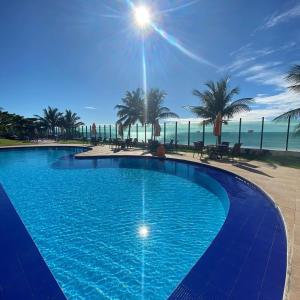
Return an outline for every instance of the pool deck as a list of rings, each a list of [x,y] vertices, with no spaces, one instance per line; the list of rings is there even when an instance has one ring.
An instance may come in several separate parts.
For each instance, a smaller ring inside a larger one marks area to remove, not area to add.
[[[204,158],[201,162],[219,168],[232,172],[251,181],[263,189],[274,201],[279,208],[284,218],[288,235],[288,265],[286,286],[285,293],[285,299],[291,300],[300,299],[300,198],[299,194],[300,190],[299,184],[300,170],[252,160],[251,162],[242,159],[233,161],[224,160],[224,161],[207,160]],[[151,156],[151,154],[140,149],[136,149],[121,151],[114,153],[109,146],[95,146],[91,150],[76,155],[80,157],[119,156],[133,155],[140,156]],[[196,162],[200,162],[198,155],[193,158],[193,153],[189,153],[178,152],[166,156],[172,158]],[[54,144],[44,144],[41,146],[60,146],[56,143]],[[74,145],[64,145],[63,146],[83,146],[82,144]],[[9,148],[19,148],[15,146]]]
[[[263,189],[274,201],[279,208],[284,218],[288,235],[288,265],[286,286],[285,295],[287,300],[296,300],[300,299],[300,195],[300,187],[299,183],[300,173],[299,169],[290,168],[257,161],[249,161],[236,159],[234,162],[226,160],[222,161],[200,159],[196,154],[193,159],[193,154],[185,152],[176,152],[178,153],[168,154],[166,157],[184,160],[200,162],[232,172],[251,181]],[[92,150],[78,154],[77,157],[88,157],[107,156],[116,155],[114,156],[125,155],[150,156],[150,154],[141,149],[136,149],[121,151],[114,153],[109,146],[95,146]]]

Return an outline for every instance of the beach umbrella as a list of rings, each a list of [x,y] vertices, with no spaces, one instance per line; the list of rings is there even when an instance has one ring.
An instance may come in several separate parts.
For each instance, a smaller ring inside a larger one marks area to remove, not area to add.
[[[95,123],[93,123],[92,126],[92,134],[96,139],[96,136],[97,132]]]
[[[214,127],[213,131],[214,135],[218,137],[221,136],[222,119],[222,117],[221,112],[220,114],[219,112],[216,118],[214,123]]]

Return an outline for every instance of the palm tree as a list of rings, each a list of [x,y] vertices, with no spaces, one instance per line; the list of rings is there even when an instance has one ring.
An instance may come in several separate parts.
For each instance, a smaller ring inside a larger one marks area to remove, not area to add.
[[[76,114],[78,113],[74,113],[70,110],[65,110],[65,113],[63,117],[62,123],[64,127],[64,128],[69,129],[77,127],[84,125],[84,123],[80,121],[81,118]]]
[[[239,94],[240,91],[238,87],[232,88],[234,89],[229,89],[229,77],[226,77],[215,83],[213,81],[209,81],[205,84],[208,89],[202,92],[198,90],[193,90],[193,95],[199,98],[201,102],[201,106],[190,106],[189,109],[199,117],[204,118],[203,122],[207,124],[214,123],[218,115],[221,114],[222,119],[222,123],[227,124],[227,120],[231,118],[236,114],[243,112],[246,112],[251,110],[249,105],[253,103],[253,98],[244,98],[233,101],[233,97]],[[218,143],[221,143],[221,134],[218,138]]]
[[[160,119],[171,118],[179,118],[179,116],[175,113],[171,111],[168,107],[163,106],[164,101],[167,94],[163,91],[158,89],[151,89],[148,94],[147,101],[147,111],[146,109],[147,117],[147,122],[151,124],[153,125],[151,126],[159,126],[159,121]],[[152,139],[153,137],[153,131],[152,133]]]
[[[48,107],[48,108],[43,109],[43,116],[35,115],[35,117],[37,117],[40,123],[48,129],[50,129],[53,136],[55,133],[55,127],[61,126],[63,118],[63,114],[60,112],[59,112],[58,108],[53,108],[49,106]]]
[[[286,78],[291,84],[291,86],[289,86],[290,89],[295,91],[296,92],[300,92],[300,65],[296,65],[292,67],[289,73]]]
[[[148,94],[147,101],[148,108],[147,109],[147,119],[148,123],[155,124],[157,120],[168,118],[179,118],[179,116],[175,113],[170,111],[170,109],[164,106],[162,106],[164,102],[165,98],[167,94],[165,92],[158,89],[151,89]]]
[[[117,115],[119,119],[118,119],[117,123],[122,124],[125,128],[129,127],[128,135],[130,136],[130,132],[131,126],[132,125],[137,122],[144,123],[144,113],[143,115],[144,107],[144,99],[143,92],[142,90],[138,88],[137,90],[133,91],[127,91],[125,95],[122,99],[123,104],[119,104],[115,106],[115,110],[116,108],[118,110]]]
[[[70,110],[67,110],[66,108],[64,116],[62,117],[61,124],[62,127],[67,130],[67,135],[69,136],[71,130],[80,126],[84,125],[84,123],[80,121],[81,118],[76,114],[78,113],[74,113]]]
[[[290,90],[296,92],[300,94],[300,65],[294,65],[296,66],[292,67],[289,73],[286,78],[288,82],[292,83],[289,87]],[[276,121],[281,120],[285,120],[291,118],[296,119],[300,117],[300,108],[296,108],[296,109],[291,110],[282,114],[274,119]],[[300,133],[300,122],[296,127],[295,131],[296,133]]]

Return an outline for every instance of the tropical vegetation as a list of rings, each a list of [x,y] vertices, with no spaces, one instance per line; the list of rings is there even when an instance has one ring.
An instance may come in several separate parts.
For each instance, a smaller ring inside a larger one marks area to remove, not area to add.
[[[33,139],[38,137],[53,136],[55,135],[55,130],[58,126],[60,128],[62,133],[66,129],[66,137],[69,138],[73,128],[76,128],[84,124],[80,121],[80,117],[75,113],[70,110],[66,110],[64,114],[56,108],[47,107],[43,111],[43,115],[41,116],[37,115],[32,118],[27,118],[23,116],[16,114],[10,113],[0,108],[0,136],[6,138],[14,139],[27,140]]]
[[[134,91],[127,91],[124,98],[122,98],[122,103],[115,106],[118,111],[117,113],[118,119],[117,123],[129,128],[129,135],[130,133],[130,127],[137,122],[144,124],[150,124],[154,127],[159,128],[159,120],[167,118],[178,118],[179,116],[175,113],[171,111],[168,107],[164,106],[164,102],[167,94],[163,91],[158,89],[150,89],[146,98],[144,92],[140,89],[138,89]],[[154,132],[152,132],[152,137],[153,139]]]
[[[206,90],[202,91],[195,89],[192,94],[200,99],[201,105],[197,106],[187,106],[193,113],[199,117],[205,119],[202,121],[206,124],[215,123],[218,116],[220,116],[223,124],[227,124],[228,120],[236,114],[238,114],[242,112],[246,112],[251,110],[250,106],[253,102],[253,98],[242,98],[237,100],[233,100],[234,96],[238,95],[240,91],[238,87],[232,88],[232,90],[229,86],[229,77],[225,77],[217,82],[209,81],[205,83]],[[218,143],[221,143],[221,133],[218,137]]]
[[[128,134],[130,135],[131,124],[132,125],[137,122],[144,124],[145,120],[144,115],[144,97],[142,89],[138,89],[134,91],[127,91],[125,95],[126,96],[122,98],[122,104],[119,104],[114,107],[118,110],[117,115],[119,119],[118,119],[117,123],[120,124],[126,128],[128,126],[129,130]]]
[[[35,118],[26,118],[20,115],[11,113],[0,108],[0,136],[7,138],[14,138],[20,136],[24,137],[25,136],[31,136],[35,133],[34,132],[37,127],[36,120]]]
[[[295,92],[299,94],[300,97],[300,65],[296,65],[292,67],[287,76],[286,79],[291,85],[289,87],[290,90]],[[295,109],[294,109],[287,112],[275,118],[274,120],[282,120],[290,118],[296,119],[300,117],[300,107]],[[300,134],[300,123],[296,126],[295,131],[295,133]]]

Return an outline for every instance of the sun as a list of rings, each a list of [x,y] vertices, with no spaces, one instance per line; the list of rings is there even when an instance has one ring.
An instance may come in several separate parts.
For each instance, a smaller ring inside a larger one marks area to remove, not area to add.
[[[150,11],[148,7],[144,6],[139,6],[134,8],[134,16],[135,22],[137,26],[143,29],[150,25],[152,20],[151,12]]]

